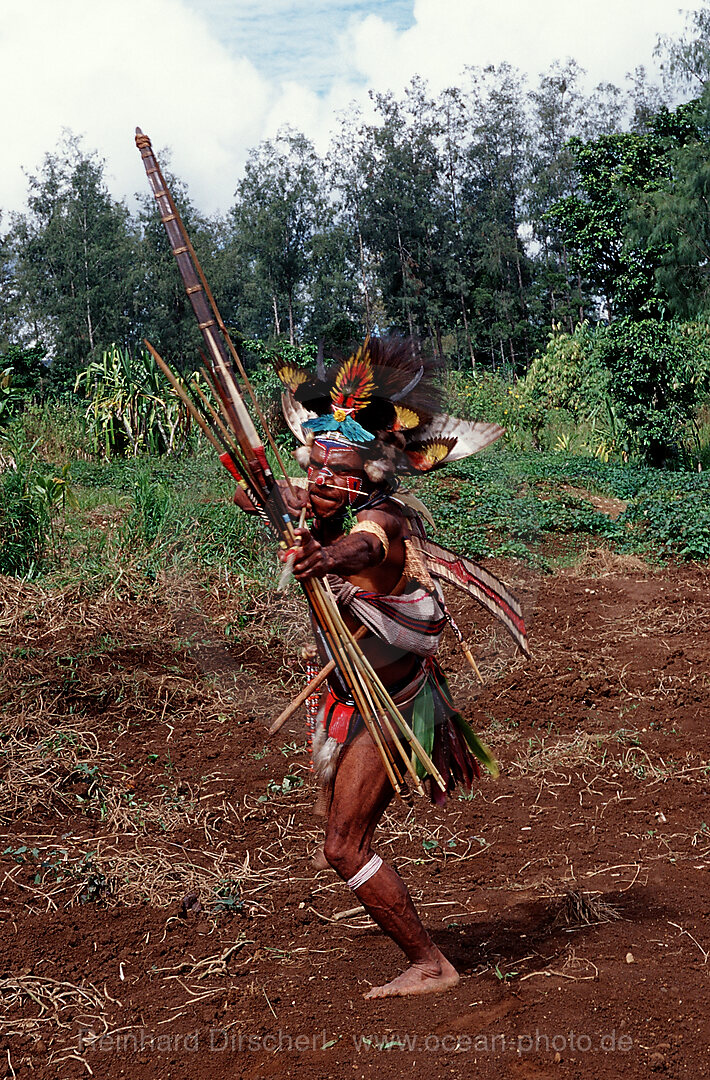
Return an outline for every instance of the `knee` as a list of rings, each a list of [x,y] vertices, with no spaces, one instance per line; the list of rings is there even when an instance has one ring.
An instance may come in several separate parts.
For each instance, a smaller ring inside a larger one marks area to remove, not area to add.
[[[358,871],[362,858],[357,849],[349,840],[347,836],[335,830],[327,830],[324,846],[324,854],[327,861],[334,871],[346,880]]]

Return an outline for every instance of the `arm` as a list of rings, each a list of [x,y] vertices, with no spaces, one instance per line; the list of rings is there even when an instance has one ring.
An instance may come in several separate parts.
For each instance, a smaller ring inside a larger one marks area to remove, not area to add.
[[[294,485],[292,491],[285,480],[279,480],[278,483],[283,500],[290,515],[294,518],[298,517],[302,508],[308,504],[308,493],[305,487]],[[242,487],[238,487],[233,498],[234,503],[247,513],[257,513],[256,509]]]
[[[383,531],[388,543],[401,535],[401,525],[397,516],[381,511],[370,511],[358,517],[358,531],[340,538],[325,546],[318,542],[306,528],[296,529],[296,535],[301,544],[295,550],[297,554],[293,572],[298,579],[319,578],[331,573],[347,576],[381,564],[386,557],[387,552],[380,537]],[[366,529],[368,521],[376,526],[372,532]],[[289,556],[287,552],[279,556],[284,560]]]

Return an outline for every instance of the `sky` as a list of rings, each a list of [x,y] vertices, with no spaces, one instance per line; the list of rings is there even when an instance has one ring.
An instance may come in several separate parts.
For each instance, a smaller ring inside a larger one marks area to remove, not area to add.
[[[434,92],[460,82],[463,67],[508,62],[524,72],[532,83],[554,61],[572,57],[587,70],[590,87],[605,80],[623,85],[626,73],[642,64],[654,71],[652,52],[659,34],[679,34],[686,19],[675,0],[89,0],[0,0],[0,98],[3,102],[0,165],[0,226],[8,225],[8,212],[24,210],[28,175],[38,171],[46,152],[54,150],[65,128],[82,137],[85,150],[97,150],[106,163],[106,181],[114,197],[128,199],[146,186],[141,163],[132,139],[137,125],[151,137],[155,150],[170,147],[170,168],[187,183],[193,201],[204,213],[225,212],[230,205],[249,150],[286,123],[306,133],[323,153],[340,115],[355,103],[367,109],[368,89],[400,91],[415,74],[425,78]]]

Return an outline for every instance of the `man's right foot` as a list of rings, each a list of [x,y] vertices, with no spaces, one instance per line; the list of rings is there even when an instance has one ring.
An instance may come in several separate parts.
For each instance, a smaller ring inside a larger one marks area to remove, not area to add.
[[[460,980],[458,973],[446,958],[440,953],[440,959],[428,964],[415,964],[390,982],[379,987],[374,987],[363,996],[367,999],[396,996],[407,996],[442,993],[456,986]]]

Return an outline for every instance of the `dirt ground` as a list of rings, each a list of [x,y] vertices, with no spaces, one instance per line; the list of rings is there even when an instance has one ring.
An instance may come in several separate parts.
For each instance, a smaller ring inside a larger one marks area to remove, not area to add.
[[[40,587],[0,578],[0,935],[0,1077],[186,1078],[361,1077],[601,1078],[710,1076],[710,767],[706,736],[710,712],[709,569],[695,564],[657,570],[597,552],[575,570],[539,578],[511,563],[491,566],[524,596],[533,659],[519,660],[475,605],[451,600],[460,623],[475,644],[486,683],[480,690],[449,642],[444,657],[459,704],[501,760],[501,775],[437,811],[418,798],[392,806],[376,847],[403,875],[435,940],[463,974],[459,987],[442,997],[364,1001],[363,992],[402,970],[397,949],[355,910],[354,897],[332,872],[315,872],[310,861],[320,835],[301,714],[270,742],[267,725],[303,684],[298,655],[305,632],[301,608],[290,598],[278,610],[222,581],[208,590],[168,581],[150,601],[44,593]]]

